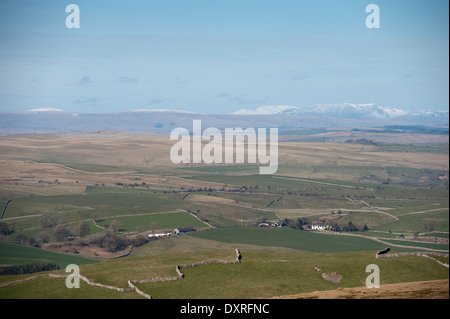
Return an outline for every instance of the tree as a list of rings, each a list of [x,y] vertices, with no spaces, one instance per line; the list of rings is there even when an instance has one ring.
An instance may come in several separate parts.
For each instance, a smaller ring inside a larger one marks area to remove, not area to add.
[[[358,231],[358,227],[354,224],[353,225],[352,221],[349,221],[347,225],[344,226],[344,231]]]
[[[85,237],[86,235],[90,234],[90,227],[85,223],[81,223],[78,227],[78,235],[81,237]]]
[[[56,214],[52,213],[50,214],[46,214],[40,218],[40,223],[41,227],[54,227],[57,223],[57,218]]]
[[[49,241],[49,236],[47,232],[48,231],[43,231],[39,233],[38,236],[37,240],[41,243],[48,243]]]
[[[0,234],[4,235],[8,235],[12,233],[13,231],[10,229],[8,224],[3,222],[0,222]]]
[[[34,237],[32,237],[28,239],[29,245],[33,247],[37,246],[38,243]]]
[[[110,252],[115,252],[123,249],[127,247],[128,243],[127,240],[114,233],[109,232],[105,234],[104,235],[101,246],[106,249]]]
[[[431,232],[435,229],[436,221],[437,220],[428,220],[424,219],[426,220],[422,220],[421,226],[421,230],[424,232]]]
[[[112,231],[116,233],[117,232],[118,232],[121,226],[121,225],[117,220],[113,220],[112,222],[111,220],[110,227],[112,230]]]
[[[21,244],[22,244],[27,241],[27,236],[24,234],[20,233],[16,235],[15,235],[14,239],[15,241],[20,243]]]
[[[306,217],[302,217],[297,220],[297,228],[302,230],[306,229],[302,226],[307,226],[309,223]]]
[[[65,241],[70,235],[71,234],[69,230],[63,225],[57,225],[54,231],[56,240],[59,241]]]

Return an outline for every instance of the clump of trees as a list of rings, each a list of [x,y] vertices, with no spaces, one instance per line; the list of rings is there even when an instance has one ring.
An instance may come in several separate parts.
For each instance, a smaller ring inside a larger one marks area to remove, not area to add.
[[[330,225],[334,231],[338,231],[340,232],[345,231],[343,232],[360,231],[365,231],[369,230],[367,224],[364,224],[364,226],[359,226],[355,224],[351,221],[350,220],[347,224],[341,225],[335,222],[330,224]]]
[[[2,235],[6,236],[14,232],[12,231],[14,230],[11,230],[8,224],[4,222],[0,222],[0,235]]]
[[[1,267],[0,270],[0,275],[10,275],[25,274],[29,274],[38,272],[56,270],[60,269],[61,268],[57,265],[53,263],[35,263],[31,264],[17,265]]]
[[[27,235],[21,232],[13,235],[12,241],[23,245],[27,244],[34,247],[41,247],[42,243],[46,243],[51,241],[51,239],[57,242],[75,241],[83,245],[94,245],[105,249],[109,252],[116,252],[125,249],[131,244],[138,247],[149,240],[143,236],[129,239],[119,233],[121,225],[117,220],[113,220],[106,227],[106,232],[90,235],[90,226],[86,223],[81,223],[76,227],[69,227],[61,223],[58,219],[56,214],[44,214],[40,219],[39,222],[43,230],[37,237],[27,237]],[[5,237],[14,233],[6,222],[0,222],[0,240]],[[16,273],[20,273],[26,270],[15,270]],[[93,216],[94,221],[97,216]],[[32,266],[35,268],[39,266]]]
[[[293,220],[286,218],[283,220],[282,225],[284,227],[289,227],[300,230],[306,230],[308,226],[311,223],[304,217]]]
[[[60,222],[56,214],[51,213],[40,216],[39,223],[42,230],[35,236],[28,237],[25,233],[18,231],[14,231],[10,226],[10,225],[4,222],[0,222],[0,241],[6,240],[7,237],[9,241],[24,245],[29,245],[33,247],[41,247],[43,243],[47,243],[52,240],[57,241],[64,241],[73,240],[78,237],[82,238],[90,234],[90,229],[89,225],[85,223],[81,223],[76,227],[72,227],[70,228]]]
[[[80,223],[76,229],[70,229],[65,226],[61,224],[56,225],[54,228],[54,233],[56,241],[63,241],[72,240],[76,237],[78,237],[82,238],[89,234],[90,230],[89,226],[85,223]]]
[[[85,240],[85,244],[95,245],[99,247],[104,248],[109,252],[116,252],[125,249],[129,244],[128,240],[124,237],[118,234],[108,231],[109,232],[95,234],[88,236]]]
[[[357,226],[358,225],[353,224],[350,220],[347,224],[342,227],[343,231],[357,231],[359,230]]]
[[[354,139],[356,140],[350,139],[346,140],[345,143],[349,143],[362,144],[373,145],[377,145],[377,143],[372,140],[366,139],[367,138],[363,138],[359,139]]]

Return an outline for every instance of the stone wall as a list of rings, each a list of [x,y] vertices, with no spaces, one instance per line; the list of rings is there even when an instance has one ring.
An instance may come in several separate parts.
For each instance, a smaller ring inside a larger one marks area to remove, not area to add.
[[[18,284],[21,283],[35,279],[48,277],[57,278],[64,278],[68,277],[66,275],[48,274],[38,274],[40,275],[35,275],[21,279],[13,281],[2,283],[0,284],[0,288],[6,287],[12,285]]]
[[[449,268],[449,265],[436,259],[429,256],[430,255],[447,258],[449,258],[449,254],[434,252],[404,252],[400,253],[384,254],[379,254],[379,251],[376,255],[376,258],[389,258],[407,256],[420,256],[424,257],[429,258],[435,261],[439,264],[445,267]]]
[[[187,268],[196,267],[201,265],[214,264],[236,264],[241,262],[241,256],[240,251],[236,248],[236,258],[233,260],[209,260],[188,264],[182,264],[176,266],[176,270],[177,276],[158,278],[147,279],[141,280],[129,280],[128,285],[133,288],[136,292],[149,299],[151,299],[151,296],[141,291],[134,285],[135,283],[140,284],[159,282],[168,281],[173,281],[178,280],[184,278],[184,274],[181,271],[182,268]]]
[[[80,279],[92,286],[95,286],[113,290],[120,292],[130,292],[134,291],[147,299],[151,299],[151,296],[138,289],[134,284],[140,284],[157,282],[178,280],[184,278],[181,268],[187,268],[216,263],[219,264],[236,264],[241,262],[241,256],[240,251],[236,248],[236,258],[233,260],[208,260],[200,262],[190,264],[176,265],[176,271],[177,275],[169,277],[157,278],[138,280],[128,280],[128,284],[129,288],[123,288],[97,283],[93,281],[82,275],[79,275]],[[35,279],[48,277],[53,278],[59,278],[63,279],[67,278],[67,275],[51,274],[39,274],[22,279],[14,281],[3,283],[0,284],[0,288],[21,283],[24,282]]]
[[[376,258],[388,258],[392,257],[411,256],[418,256],[431,255],[448,258],[449,256],[449,254],[440,253],[434,252],[404,252],[400,253],[382,254],[381,255],[377,253],[376,256]]]

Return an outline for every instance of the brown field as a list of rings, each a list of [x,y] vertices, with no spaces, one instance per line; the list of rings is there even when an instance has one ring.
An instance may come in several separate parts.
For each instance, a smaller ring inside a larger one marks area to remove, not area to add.
[[[366,287],[348,288],[341,288],[333,290],[323,291],[318,291],[310,293],[304,293],[293,295],[289,295],[274,297],[276,299],[449,299],[449,280],[434,280],[432,281],[427,281],[403,283],[380,285],[380,288],[372,288],[370,289]]]
[[[185,164],[175,165],[170,161],[169,152],[175,141],[169,140],[168,136],[161,135],[118,133],[106,133],[93,134],[76,134],[64,136],[56,135],[36,135],[32,137],[23,135],[4,137],[0,138],[1,160],[31,160],[39,162],[92,164],[119,167],[130,170],[138,168],[145,169],[159,169],[192,166],[194,164]],[[366,166],[397,166],[449,170],[449,154],[436,154],[405,152],[382,152],[375,146],[344,143],[314,143],[292,142],[279,142],[279,165],[320,165],[343,166],[358,166],[362,164]],[[299,171],[295,176],[302,177],[311,177],[303,171]],[[37,167],[33,169],[44,169]]]
[[[427,134],[405,133],[389,133],[383,132],[375,133],[350,131],[344,128],[343,130],[339,131],[340,130],[323,133],[307,135],[305,137],[308,138],[327,138],[327,140],[334,142],[344,142],[349,139],[359,139],[364,138],[373,141],[378,142],[400,144],[411,144],[416,143],[425,144],[429,143],[434,144],[444,144],[449,143],[449,136],[444,134]],[[304,137],[298,135],[283,135],[282,139],[286,140],[291,139],[298,139]]]
[[[211,203],[224,204],[233,205],[235,204],[235,200],[225,198],[214,196],[201,195],[195,194],[193,194],[189,196],[189,200],[192,201],[194,201],[206,203]]]
[[[312,143],[290,142],[288,143],[280,143],[279,148],[279,152],[280,164],[299,164],[341,166],[361,166],[362,164],[366,166],[403,166],[417,168],[424,168],[448,170],[449,166],[448,159],[448,154],[438,154],[418,153],[392,152],[380,152],[376,146],[341,143]]]

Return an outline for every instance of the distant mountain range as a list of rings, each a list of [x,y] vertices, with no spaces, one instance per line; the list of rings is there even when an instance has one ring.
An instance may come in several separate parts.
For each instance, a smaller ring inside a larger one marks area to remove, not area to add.
[[[418,111],[410,112],[389,107],[379,106],[372,104],[360,104],[340,103],[342,104],[321,105],[304,107],[286,106],[262,106],[252,110],[242,109],[230,114],[203,114],[184,111],[161,109],[139,109],[126,112],[110,113],[73,113],[53,108],[43,108],[22,112],[8,112],[0,113],[0,134],[51,132],[82,132],[105,131],[144,132],[167,134],[177,127],[182,127],[192,130],[192,119],[202,119],[202,128],[215,127],[222,129],[228,127],[234,128],[239,127],[245,128],[250,127],[277,127],[281,130],[295,128],[372,127],[382,127],[386,125],[400,125],[449,126],[449,111]]]
[[[334,117],[376,119],[391,119],[405,116],[435,119],[444,119],[449,117],[449,112],[428,110],[426,111],[406,111],[390,107],[380,106],[373,104],[362,104],[340,103],[339,104],[319,105],[314,106],[298,107],[286,105],[274,106],[261,106],[254,110],[242,109],[232,113],[238,115],[249,115],[253,114],[266,115],[278,115],[301,116],[309,115]]]

